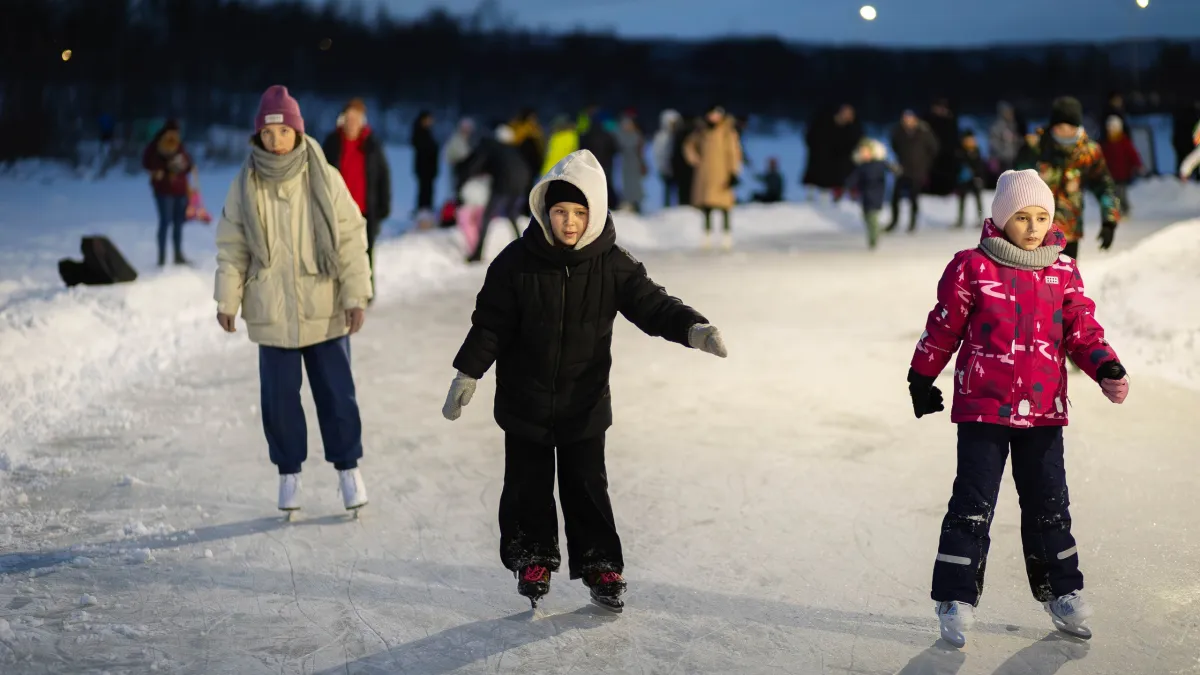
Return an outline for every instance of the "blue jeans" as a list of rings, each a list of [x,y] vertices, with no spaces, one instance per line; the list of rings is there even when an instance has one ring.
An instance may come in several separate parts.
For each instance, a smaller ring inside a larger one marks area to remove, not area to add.
[[[298,473],[307,457],[307,428],[301,400],[301,388],[303,380],[302,363],[309,376],[326,458],[340,471],[355,468],[363,453],[361,423],[351,368],[350,342],[348,335],[299,349],[289,349],[260,346],[259,355],[262,419],[272,463],[276,465],[280,474]]]
[[[160,265],[165,264],[166,258],[166,244],[168,228],[173,227],[173,241],[175,258],[177,262],[182,261],[182,235],[183,225],[186,219],[186,213],[188,202],[188,195],[154,194],[159,220],[157,239]]]

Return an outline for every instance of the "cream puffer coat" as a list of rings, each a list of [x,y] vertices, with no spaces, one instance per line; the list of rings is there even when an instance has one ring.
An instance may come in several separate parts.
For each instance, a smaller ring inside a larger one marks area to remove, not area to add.
[[[265,346],[297,349],[347,335],[345,310],[365,307],[372,294],[367,247],[366,223],[339,172],[329,165],[315,139],[305,136],[321,158],[319,170],[325,171],[337,223],[334,242],[340,262],[340,279],[319,278],[307,185],[311,164],[294,179],[275,185],[257,181],[257,204],[245,205],[242,195],[242,174],[235,179],[226,199],[216,233],[218,250],[215,295],[219,313],[235,315],[240,308],[252,342]],[[258,208],[270,257],[266,267],[252,269],[252,259],[243,228],[245,210],[248,206]]]

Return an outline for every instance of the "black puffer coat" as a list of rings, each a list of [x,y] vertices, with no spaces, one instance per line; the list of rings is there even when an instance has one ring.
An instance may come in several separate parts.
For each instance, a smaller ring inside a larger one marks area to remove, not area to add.
[[[496,421],[504,431],[539,444],[560,445],[601,435],[612,423],[609,381],[613,327],[618,311],[648,335],[659,336],[686,346],[690,327],[708,320],[650,280],[643,265],[617,244],[611,215],[596,232],[590,224],[577,246],[568,250],[551,244],[544,201],[547,182],[561,178],[583,190],[593,217],[608,213],[605,177],[591,153],[579,150],[558,163],[534,188],[529,204],[535,216],[521,238],[508,246],[490,265],[472,317],[472,327],[453,364],[460,372],[480,379],[494,362],[497,366]]]

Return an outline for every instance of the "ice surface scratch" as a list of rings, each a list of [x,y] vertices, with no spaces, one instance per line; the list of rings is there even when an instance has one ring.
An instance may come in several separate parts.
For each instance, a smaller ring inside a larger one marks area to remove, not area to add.
[[[392,653],[392,646],[369,622],[364,619],[352,597],[352,590],[353,576],[360,557],[356,552],[356,557],[353,562],[349,577],[347,581],[347,598],[358,619],[384,644],[389,656],[394,664],[394,657]]]

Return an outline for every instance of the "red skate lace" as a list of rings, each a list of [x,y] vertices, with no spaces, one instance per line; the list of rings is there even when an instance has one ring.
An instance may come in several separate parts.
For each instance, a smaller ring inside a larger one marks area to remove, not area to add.
[[[621,574],[611,571],[602,573],[599,578],[599,583],[606,584],[622,581]]]
[[[546,572],[546,568],[541,566],[531,565],[525,569],[523,576],[523,580],[527,582],[537,582],[543,580],[544,576]]]

